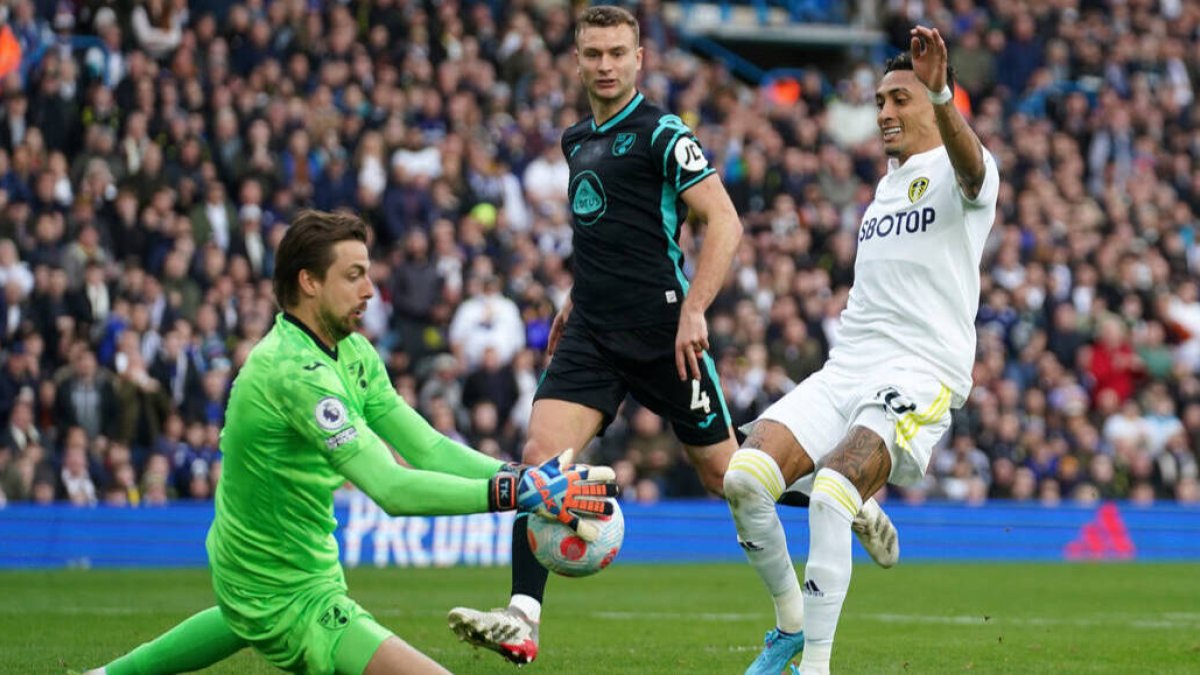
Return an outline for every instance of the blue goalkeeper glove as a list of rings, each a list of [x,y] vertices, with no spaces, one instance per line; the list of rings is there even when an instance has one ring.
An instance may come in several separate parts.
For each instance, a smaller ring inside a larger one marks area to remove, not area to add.
[[[614,471],[609,467],[572,464],[575,449],[569,449],[538,466],[526,468],[521,474],[517,496],[517,510],[524,512],[535,513],[545,518],[558,520],[572,529],[585,541],[595,541],[600,529],[591,519],[613,514],[613,506],[609,498],[618,494]]]

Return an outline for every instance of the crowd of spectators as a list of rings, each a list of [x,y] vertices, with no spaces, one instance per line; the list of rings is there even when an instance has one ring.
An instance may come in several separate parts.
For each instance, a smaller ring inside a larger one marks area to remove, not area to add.
[[[553,316],[570,290],[571,239],[560,131],[588,114],[572,56],[574,9],[558,2],[225,0],[13,1],[4,20],[23,57],[0,84],[0,501],[143,504],[210,497],[220,474],[219,436],[229,385],[252,346],[273,324],[272,252],[299,208],[353,209],[374,226],[372,276],[378,289],[363,326],[385,357],[397,391],[444,433],[501,458],[518,456]],[[1200,297],[1196,219],[1200,208],[1200,107],[1192,105],[1200,68],[1200,7],[1174,0],[891,1],[878,12],[891,42],[902,47],[913,22],[936,25],[947,38],[975,130],[1000,163],[1002,183],[997,220],[985,254],[974,392],[932,462],[926,484],[891,498],[1092,502],[1109,498],[1200,503]],[[744,423],[823,364],[852,280],[857,225],[885,165],[874,122],[873,90],[880,63],[859,63],[832,74],[808,69],[789,97],[735,80],[724,67],[683,50],[655,0],[638,3],[645,53],[641,90],[695,128],[747,225],[735,265],[709,314],[712,348],[735,424]],[[630,500],[703,495],[678,443],[658,417],[630,402],[586,458],[613,464]],[[682,246],[694,261],[703,227],[684,228]]]

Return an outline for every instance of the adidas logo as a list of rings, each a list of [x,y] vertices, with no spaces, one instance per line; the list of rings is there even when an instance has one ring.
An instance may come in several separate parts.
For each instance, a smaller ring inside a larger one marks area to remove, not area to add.
[[[1064,556],[1069,560],[1094,560],[1131,559],[1135,557],[1135,547],[1126,527],[1115,504],[1107,503],[1098,510],[1094,520],[1083,525],[1076,539],[1066,544],[1064,548]]]
[[[739,544],[744,550],[749,551],[760,551],[764,550],[761,546],[749,541],[743,541],[739,540]]]
[[[807,579],[802,588],[802,594],[815,597],[823,597],[824,593],[819,588],[813,579]]]

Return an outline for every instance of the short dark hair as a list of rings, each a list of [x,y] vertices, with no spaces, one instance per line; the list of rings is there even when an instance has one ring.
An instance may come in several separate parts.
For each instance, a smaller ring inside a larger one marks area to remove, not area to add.
[[[637,20],[632,13],[621,7],[610,5],[597,5],[588,8],[578,17],[575,32],[576,42],[584,28],[591,27],[606,27],[622,25],[626,25],[632,28],[635,38],[635,45],[640,43],[640,28]]]
[[[888,72],[904,70],[913,71],[913,66],[912,57],[910,51],[903,51],[885,62],[884,71],[885,76]],[[955,69],[947,62],[947,83],[952,93],[956,90],[955,75]]]
[[[284,234],[276,253],[273,283],[276,300],[282,309],[292,308],[300,302],[299,276],[300,270],[305,270],[322,280],[334,260],[334,246],[341,241],[354,240],[368,243],[367,225],[357,216],[346,213],[334,213],[311,210],[302,210]]]

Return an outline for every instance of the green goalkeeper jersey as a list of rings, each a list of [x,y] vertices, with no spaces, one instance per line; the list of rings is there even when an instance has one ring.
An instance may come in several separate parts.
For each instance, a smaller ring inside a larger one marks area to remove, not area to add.
[[[393,390],[380,357],[367,339],[354,333],[329,350],[310,330],[289,314],[279,314],[271,331],[255,346],[233,383],[221,438],[222,472],[215,496],[215,517],[206,543],[213,575],[220,581],[246,589],[265,591],[296,588],[310,582],[341,580],[332,495],[347,479],[339,469],[357,459],[375,485],[372,496],[402,493],[409,499],[388,511],[467,513],[487,510],[486,477],[498,469],[500,462],[460,446],[431,429]],[[433,468],[457,475],[403,469],[394,462],[372,426],[390,430],[384,437],[417,468]],[[392,483],[378,481],[381,475],[394,479]],[[444,466],[434,466],[434,453]],[[401,445],[411,446],[415,459]]]

